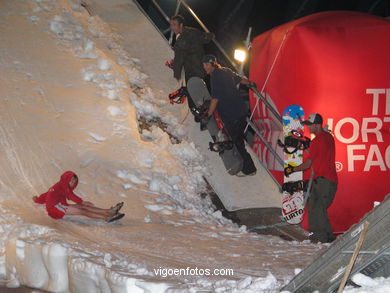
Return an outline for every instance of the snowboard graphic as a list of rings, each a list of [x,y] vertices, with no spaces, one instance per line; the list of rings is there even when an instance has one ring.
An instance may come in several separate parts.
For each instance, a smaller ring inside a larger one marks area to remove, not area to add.
[[[302,107],[298,105],[290,105],[284,110],[282,115],[283,125],[284,142],[279,141],[279,145],[283,147],[284,153],[284,167],[292,166],[294,167],[303,163],[303,150],[309,146],[309,140],[303,136],[303,126],[300,122],[304,120],[304,111]],[[304,212],[304,191],[306,188],[306,184],[303,180],[303,172],[295,172],[286,177],[285,175],[284,178],[282,204],[282,213],[284,220],[291,224],[298,224],[302,221],[302,217]]]

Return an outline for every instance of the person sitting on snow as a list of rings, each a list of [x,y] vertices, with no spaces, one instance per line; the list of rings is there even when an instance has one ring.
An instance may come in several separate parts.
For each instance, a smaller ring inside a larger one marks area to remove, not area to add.
[[[123,207],[123,202],[119,203],[115,206],[108,209],[96,208],[92,202],[84,201],[72,192],[78,184],[78,176],[72,171],[63,172],[59,182],[52,186],[47,192],[42,194],[39,196],[33,196],[33,202],[40,204],[46,204],[46,208],[48,215],[54,219],[61,219],[66,215],[80,215],[96,219],[102,219],[111,222],[118,220],[125,215],[117,212]],[[77,204],[68,204],[66,200],[71,200]]]

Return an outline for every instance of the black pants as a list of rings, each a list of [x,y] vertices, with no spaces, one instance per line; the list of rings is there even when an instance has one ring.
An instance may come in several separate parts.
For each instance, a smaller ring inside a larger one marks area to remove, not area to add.
[[[224,126],[227,133],[235,145],[238,151],[243,159],[243,167],[242,172],[245,174],[251,174],[257,170],[252,159],[250,155],[245,148],[244,133],[246,125],[246,116],[245,116],[238,120],[228,121],[224,121]]]

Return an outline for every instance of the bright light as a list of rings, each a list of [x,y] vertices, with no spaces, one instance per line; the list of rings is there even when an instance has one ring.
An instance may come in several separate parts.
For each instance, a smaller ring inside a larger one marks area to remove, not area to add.
[[[236,49],[234,52],[234,59],[242,63],[245,61],[246,57],[246,51],[242,49]]]

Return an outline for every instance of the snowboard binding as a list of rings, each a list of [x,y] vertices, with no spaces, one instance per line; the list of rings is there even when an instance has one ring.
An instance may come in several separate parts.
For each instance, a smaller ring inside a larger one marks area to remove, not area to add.
[[[211,101],[205,101],[202,105],[198,106],[198,107],[194,105],[194,106],[190,108],[192,114],[194,115],[196,123],[197,122],[201,122],[205,117],[206,119],[207,112],[209,108],[210,102]]]
[[[279,138],[278,143],[278,145],[283,148],[283,151],[288,154],[292,154],[298,151],[299,150],[305,150],[309,148],[311,140],[307,137],[303,136],[300,132],[293,130],[292,130],[290,135],[285,137],[284,140],[284,144]],[[294,148],[292,150],[288,150],[292,148]]]
[[[232,150],[234,145],[232,141],[227,140],[225,141],[209,142],[209,149],[212,151],[220,153],[226,150]]]
[[[307,181],[303,180],[299,180],[299,181],[292,182],[294,181],[284,183],[282,186],[282,190],[287,192],[291,195],[298,191],[307,191],[308,183]]]
[[[186,99],[189,95],[187,88],[183,86],[179,89],[170,94],[169,93],[170,104],[183,104],[186,100]]]

